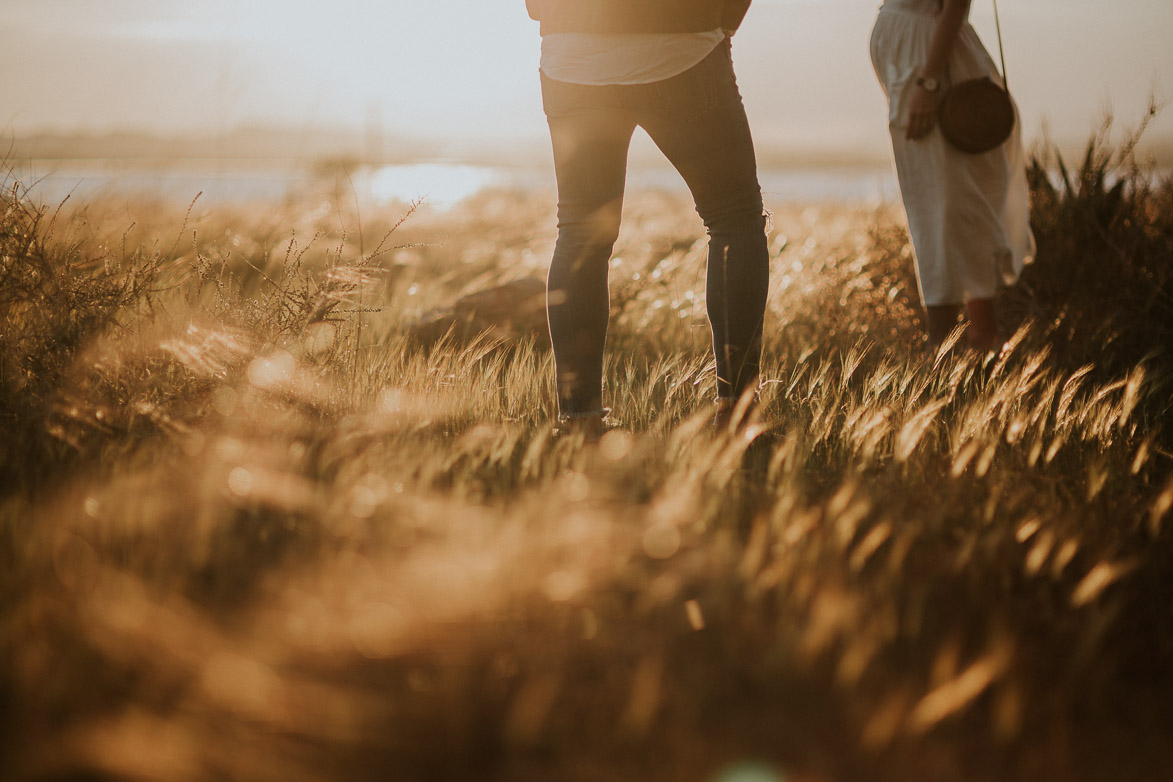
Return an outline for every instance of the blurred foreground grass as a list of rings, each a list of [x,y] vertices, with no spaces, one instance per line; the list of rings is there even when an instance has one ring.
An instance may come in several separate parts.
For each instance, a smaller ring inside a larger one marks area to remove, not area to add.
[[[648,192],[631,199],[612,274],[613,311],[607,393],[619,427],[595,447],[552,435],[551,363],[531,301],[510,300],[511,281],[542,277],[555,237],[548,199],[488,193],[449,213],[357,213],[330,199],[231,213],[107,201],[43,209],[17,188],[0,200],[0,466],[0,778],[7,780],[856,780],[1161,779],[1173,757],[1173,438],[1170,431],[1173,186],[1130,168],[1097,140],[1076,171],[1042,160],[1033,172],[1040,260],[1001,301],[1012,339],[1001,356],[931,355],[922,348],[908,242],[897,213],[885,208],[780,209],[775,215],[762,413],[733,438],[711,434],[701,226],[681,199]]]

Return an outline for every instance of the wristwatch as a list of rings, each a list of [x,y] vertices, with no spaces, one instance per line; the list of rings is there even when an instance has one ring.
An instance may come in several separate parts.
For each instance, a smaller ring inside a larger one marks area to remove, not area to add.
[[[915,84],[929,93],[935,93],[939,91],[940,87],[940,83],[938,80],[931,77],[920,77],[916,80]]]

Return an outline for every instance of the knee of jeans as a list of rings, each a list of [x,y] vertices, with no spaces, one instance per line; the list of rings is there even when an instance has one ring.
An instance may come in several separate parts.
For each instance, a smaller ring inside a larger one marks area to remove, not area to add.
[[[597,223],[569,224],[559,224],[557,246],[560,254],[580,255],[585,254],[593,255],[602,252],[609,253],[618,239],[619,231],[617,226],[602,225]]]
[[[621,203],[607,205],[589,212],[584,213],[561,204],[559,208],[558,235],[558,243],[569,242],[580,246],[603,247],[612,246],[618,238],[621,218]]]

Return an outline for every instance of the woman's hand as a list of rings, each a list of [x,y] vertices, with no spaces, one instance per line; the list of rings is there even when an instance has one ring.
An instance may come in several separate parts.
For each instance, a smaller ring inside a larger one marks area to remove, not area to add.
[[[920,85],[913,86],[913,91],[909,104],[906,134],[907,139],[917,140],[926,136],[935,127],[938,104],[938,94],[930,92]]]
[[[926,59],[919,71],[920,76],[940,84],[962,26],[966,23],[972,0],[942,0],[942,9],[937,18]],[[918,84],[914,88],[909,104],[906,135],[907,139],[916,140],[924,137],[935,127],[939,95],[928,91]]]

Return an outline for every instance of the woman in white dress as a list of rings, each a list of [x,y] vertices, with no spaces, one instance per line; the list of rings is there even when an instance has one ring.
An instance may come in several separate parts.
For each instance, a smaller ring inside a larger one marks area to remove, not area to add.
[[[1032,259],[1036,248],[1029,224],[1029,203],[1020,122],[1003,146],[982,154],[968,154],[951,147],[937,127],[938,101],[950,84],[985,75],[1002,84],[996,66],[968,21],[971,0],[884,0],[871,36],[871,60],[889,101],[889,125],[897,177],[916,257],[917,278],[925,313],[930,344],[939,346],[955,326],[963,309],[968,319],[968,344],[982,352],[1000,346],[993,302],[998,285],[1015,283],[1024,264]]]

